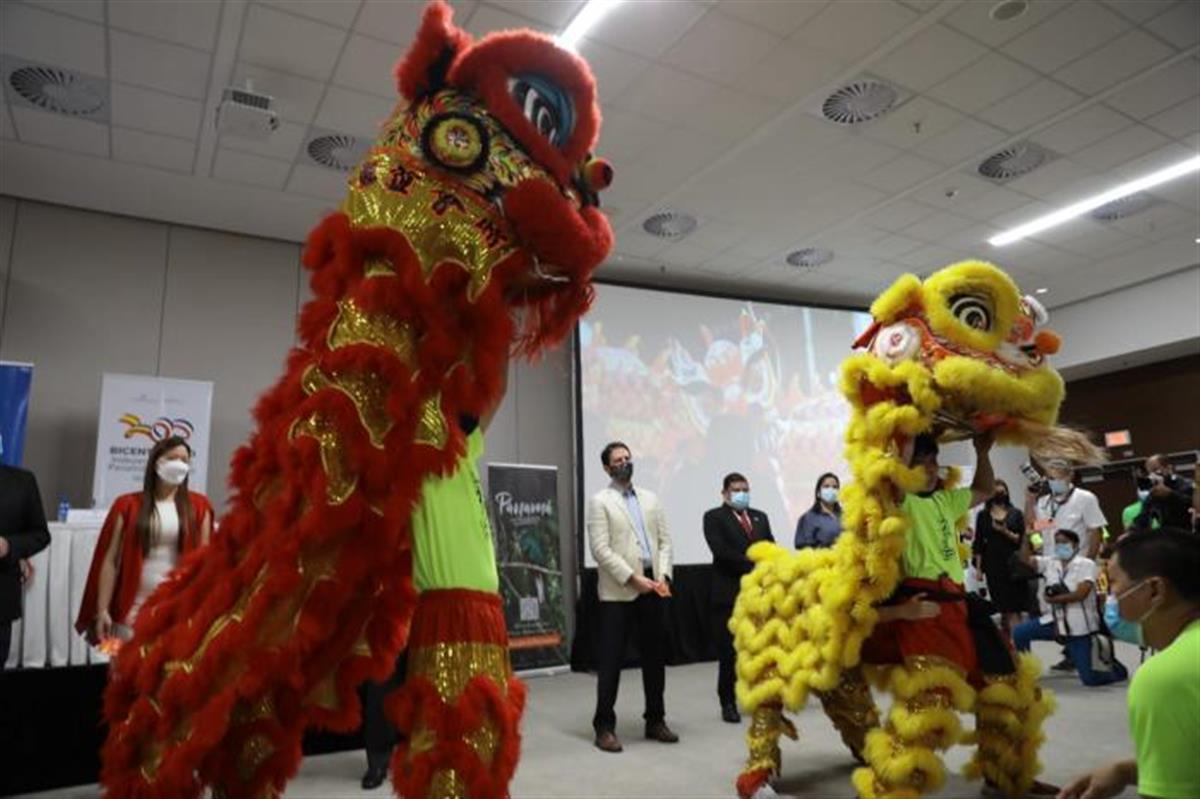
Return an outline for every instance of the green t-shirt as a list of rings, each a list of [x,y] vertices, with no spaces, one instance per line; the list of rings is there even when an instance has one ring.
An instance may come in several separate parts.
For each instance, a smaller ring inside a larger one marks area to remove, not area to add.
[[[483,435],[477,427],[467,438],[467,452],[458,462],[454,471],[447,476],[431,476],[424,480],[418,504],[413,513],[412,526],[414,545],[414,582],[418,592],[433,589],[463,588],[491,592],[498,592],[498,576],[492,535],[476,464],[484,449]]]
[[[1128,532],[1135,518],[1143,512],[1143,502],[1138,500],[1124,508],[1122,512],[1122,527],[1123,531]],[[1160,526],[1158,519],[1151,517],[1151,529],[1158,529]]]
[[[1148,659],[1137,671],[1128,691],[1130,728],[1136,752],[1139,795],[1156,799],[1194,799],[1200,796],[1200,620],[1190,624],[1170,646]]]
[[[972,492],[969,488],[941,489],[925,497],[910,493],[905,495],[901,509],[910,520],[902,560],[904,577],[938,580],[943,574],[960,585],[964,580],[964,569],[958,546],[957,523],[970,509]]]

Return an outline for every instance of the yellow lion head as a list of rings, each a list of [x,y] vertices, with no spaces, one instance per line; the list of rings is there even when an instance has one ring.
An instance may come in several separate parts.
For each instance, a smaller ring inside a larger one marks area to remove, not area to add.
[[[941,403],[938,422],[942,432],[955,427],[966,433],[995,428],[1009,441],[1026,441],[1034,430],[1054,425],[1064,392],[1062,379],[1045,359],[1059,349],[1059,336],[1044,327],[1049,315],[1037,300],[1021,294],[1012,279],[994,265],[980,261],[963,261],[940,270],[923,281],[912,275],[903,275],[870,306],[874,323],[855,344],[891,366],[913,361],[928,370]]]

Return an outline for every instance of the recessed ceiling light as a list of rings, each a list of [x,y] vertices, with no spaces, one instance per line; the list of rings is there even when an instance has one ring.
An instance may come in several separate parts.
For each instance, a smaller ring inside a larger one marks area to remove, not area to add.
[[[1161,169],[1103,192],[1089,197],[989,238],[988,243],[994,246],[1003,246],[1072,220],[1106,204],[1130,195],[1149,189],[1185,175],[1200,171],[1200,156],[1195,156],[1167,168]]]
[[[1045,294],[1047,293],[1049,289],[1044,287],[1040,288],[1038,288],[1035,293],[1039,295]]]
[[[826,120],[842,126],[852,126],[872,121],[888,113],[903,103],[908,97],[907,93],[892,84],[875,77],[864,75],[838,88],[822,101],[819,107],[819,113]]]
[[[834,254],[831,250],[820,248],[811,247],[799,249],[789,253],[786,257],[786,262],[793,267],[812,268],[828,263],[833,260]]]
[[[594,25],[606,14],[622,2],[622,0],[589,0],[572,19],[565,30],[557,37],[556,41],[559,46],[574,52],[579,42]]]
[[[1024,0],[1004,0],[991,8],[988,15],[994,20],[1000,22],[1006,22],[1016,18],[1024,14],[1028,8],[1028,3]]]
[[[677,239],[682,238],[693,231],[698,225],[697,219],[693,216],[684,212],[673,210],[665,210],[649,216],[643,223],[643,229],[648,233],[659,238],[670,239]]]

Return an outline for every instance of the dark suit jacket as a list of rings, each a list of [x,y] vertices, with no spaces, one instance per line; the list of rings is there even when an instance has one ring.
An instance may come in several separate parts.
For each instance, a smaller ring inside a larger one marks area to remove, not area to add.
[[[712,592],[712,606],[722,608],[732,607],[739,589],[740,578],[751,571],[752,564],[745,554],[750,545],[759,541],[774,541],[767,514],[753,508],[747,509],[752,525],[752,535],[748,537],[730,506],[724,504],[706,512],[703,521],[704,536],[713,555]]]
[[[31,472],[21,469],[0,465],[0,536],[6,539],[9,545],[9,553],[0,560],[0,622],[21,618],[21,581],[19,560],[32,556],[49,545],[50,537],[35,477]]]

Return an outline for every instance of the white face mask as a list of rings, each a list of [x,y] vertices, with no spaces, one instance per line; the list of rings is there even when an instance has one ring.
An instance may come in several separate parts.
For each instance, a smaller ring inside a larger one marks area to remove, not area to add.
[[[165,483],[172,486],[179,486],[186,478],[190,468],[188,463],[182,460],[162,458],[156,462],[156,473],[161,480]]]

